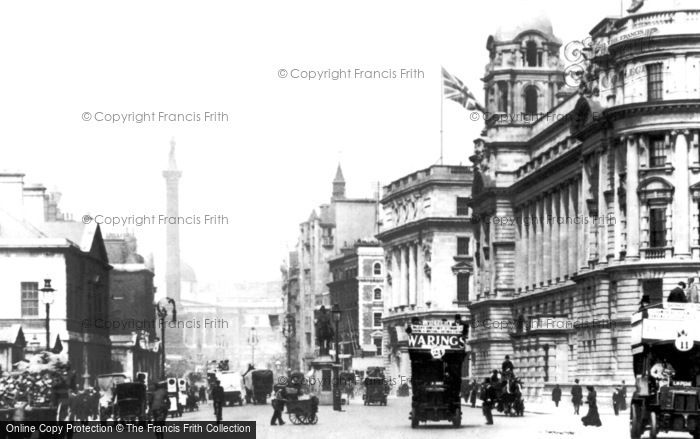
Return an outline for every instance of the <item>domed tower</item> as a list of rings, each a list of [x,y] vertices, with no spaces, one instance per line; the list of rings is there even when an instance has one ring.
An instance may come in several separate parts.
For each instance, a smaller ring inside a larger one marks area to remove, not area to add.
[[[486,107],[489,113],[507,113],[510,117],[503,119],[499,125],[516,125],[529,124],[537,118],[531,116],[546,113],[556,104],[556,96],[560,88],[564,86],[563,65],[559,56],[561,41],[554,36],[551,21],[542,15],[537,17],[503,25],[499,30],[488,38],[486,47],[490,57],[483,80],[485,87]]]

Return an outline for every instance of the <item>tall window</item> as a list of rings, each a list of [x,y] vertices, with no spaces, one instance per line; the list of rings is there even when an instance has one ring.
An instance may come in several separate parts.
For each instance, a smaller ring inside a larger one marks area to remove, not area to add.
[[[469,255],[469,247],[470,239],[467,237],[458,237],[457,240],[457,255]]]
[[[375,288],[374,291],[374,299],[375,301],[380,300],[382,300],[382,290],[379,288]]]
[[[651,136],[649,140],[650,142],[650,167],[665,167],[666,162],[665,136]]]
[[[531,85],[525,89],[525,113],[530,114],[537,114],[538,110],[538,90],[536,87]]]
[[[469,273],[457,273],[457,302],[465,302],[469,300]]]
[[[457,197],[457,215],[460,216],[468,216],[469,213],[468,198],[461,197]]]
[[[534,41],[528,41],[526,48],[526,59],[528,67],[538,67],[538,56],[537,43]]]
[[[373,326],[376,327],[381,327],[382,325],[382,321],[381,323],[382,317],[382,313],[380,312],[378,313],[374,313],[373,316]]]
[[[382,267],[381,263],[377,262],[373,264],[373,274],[376,275],[381,275],[382,273]]]
[[[378,337],[373,339],[374,343],[377,349],[377,353],[376,354],[377,356],[381,356],[382,354],[382,339]]]
[[[21,282],[21,315],[25,317],[39,316],[39,300],[38,293],[39,291],[37,282]]]
[[[657,101],[663,99],[663,76],[662,67],[663,67],[661,63],[655,63],[653,64],[648,64],[646,67],[647,71],[648,101]]]
[[[662,303],[663,299],[663,279],[646,279],[642,281],[642,294],[648,296],[650,300],[650,304]]]
[[[649,213],[650,231],[650,239],[649,246],[653,248],[658,247],[665,247],[666,243],[666,223],[665,208],[652,208]]]

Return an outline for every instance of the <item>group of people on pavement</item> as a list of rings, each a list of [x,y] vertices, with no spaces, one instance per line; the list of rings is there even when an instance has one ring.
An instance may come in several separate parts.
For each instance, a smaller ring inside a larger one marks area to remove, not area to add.
[[[597,401],[597,393],[593,386],[586,386],[588,393],[586,399],[586,403],[588,406],[588,413],[582,417],[583,426],[602,426],[598,410]],[[627,410],[627,391],[624,379],[621,385],[615,386],[612,396],[612,404],[616,417],[622,411]],[[583,391],[578,379],[575,379],[575,383],[571,389],[571,399],[574,409],[574,415],[579,415],[580,408],[583,403]],[[558,408],[562,395],[562,390],[557,383],[552,392],[552,400]]]

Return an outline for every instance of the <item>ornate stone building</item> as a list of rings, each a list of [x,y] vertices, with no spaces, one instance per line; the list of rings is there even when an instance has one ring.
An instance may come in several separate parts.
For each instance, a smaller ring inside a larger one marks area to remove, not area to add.
[[[387,372],[393,379],[409,379],[411,375],[407,349],[407,339],[403,328],[414,317],[425,319],[447,319],[452,321],[457,313],[468,319],[467,305],[474,291],[473,265],[474,245],[468,202],[471,194],[472,171],[469,167],[437,165],[415,172],[385,186],[382,200],[383,218],[378,237],[383,244],[387,271],[384,292],[384,342],[383,347]],[[468,361],[463,374],[468,375]]]
[[[513,77],[508,111],[536,113],[531,122],[524,117],[493,119],[485,128],[484,136],[475,142],[475,178],[472,205],[479,222],[478,294],[470,306],[475,326],[470,342],[474,355],[476,376],[483,376],[499,366],[505,354],[510,354],[531,398],[541,398],[556,382],[565,386],[577,378],[604,388],[623,380],[632,381],[629,322],[644,293],[654,301],[663,301],[676,283],[697,275],[700,268],[699,214],[700,204],[700,11],[696,2],[648,0],[636,2],[625,17],[603,20],[591,30],[592,46],[584,48],[579,93],[568,93],[563,85],[564,73],[554,51],[548,53],[549,65],[516,65],[499,63],[499,54],[515,45],[528,52],[532,41],[544,51],[557,46],[549,23],[541,22],[501,41],[497,35],[489,38],[490,61],[485,78],[488,111],[497,112],[500,107],[492,92],[500,75]],[[537,87],[537,107],[527,104],[533,93],[526,87]],[[531,75],[550,80],[532,84]],[[558,92],[552,101],[547,90]]]

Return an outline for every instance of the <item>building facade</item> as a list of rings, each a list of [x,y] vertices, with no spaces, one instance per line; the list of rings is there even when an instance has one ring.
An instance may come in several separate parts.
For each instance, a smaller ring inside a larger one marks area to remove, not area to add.
[[[381,202],[383,213],[380,232],[377,236],[384,250],[386,271],[383,295],[384,311],[382,318],[384,329],[383,351],[387,372],[393,377],[411,377],[404,326],[414,317],[435,320],[446,319],[452,321],[457,313],[467,320],[469,315],[468,304],[474,292],[474,243],[470,209],[468,207],[473,179],[471,167],[437,165],[410,174],[385,186]],[[469,363],[465,362],[463,374],[468,375]]]
[[[510,354],[529,398],[542,399],[557,382],[565,388],[576,378],[601,388],[603,396],[620,380],[633,381],[630,345],[630,318],[645,293],[655,302],[663,301],[676,283],[698,275],[700,264],[699,218],[700,198],[700,110],[700,32],[697,26],[700,10],[690,1],[638,0],[623,18],[605,19],[593,28],[578,92],[571,94],[563,84],[564,70],[551,52],[549,66],[499,62],[511,56],[514,41],[526,53],[530,47],[556,47],[550,23],[540,21],[502,39],[489,37],[491,57],[485,78],[488,111],[499,112],[498,99],[489,99],[500,75],[512,75],[515,93],[507,110],[519,113],[517,118],[494,119],[487,124],[484,137],[475,141],[475,178],[472,204],[478,226],[478,292],[470,306],[475,325],[470,341],[474,355],[475,375],[486,376]],[[555,100],[549,99],[546,90],[558,90]],[[537,93],[536,105],[527,101]]]
[[[307,221],[300,224],[300,233],[297,248],[299,263],[299,312],[295,317],[296,335],[299,346],[299,363],[303,370],[308,370],[312,363],[319,355],[316,339],[315,322],[315,313],[322,305],[329,309],[331,305],[329,298],[328,284],[331,280],[328,259],[340,253],[340,249],[351,245],[358,240],[374,236],[377,230],[378,203],[376,199],[346,198],[345,181],[339,165],[332,186],[332,194],[330,203],[321,205],[318,211],[314,210]]]
[[[340,255],[330,258],[329,265],[332,280],[328,285],[331,304],[338,304],[342,318],[338,324],[338,333],[340,357],[344,370],[353,370],[363,374],[368,367],[384,367],[382,355],[383,337],[382,327],[385,271],[383,250],[378,241],[359,241],[352,247],[343,249]]]
[[[105,324],[109,325],[112,350],[112,372],[126,372],[134,380],[138,372],[148,372],[149,379],[158,380],[161,376],[161,345],[158,340],[160,336],[156,322],[154,295],[154,271],[152,263],[137,253],[137,239],[131,234],[109,234],[104,241],[110,264],[113,268],[110,274],[110,293],[109,316]]]
[[[300,293],[299,276],[299,260],[297,251],[293,251],[289,253],[287,260],[281,268],[282,276],[282,293],[283,307],[285,314],[281,323],[284,327],[285,349],[287,354],[286,361],[286,369],[293,371],[300,370],[299,355],[299,340],[296,336],[296,331],[297,317],[300,312],[300,306],[299,297]]]
[[[69,220],[57,208],[58,195],[47,194],[44,187],[24,185],[24,173],[1,173],[0,178],[0,287],[3,292],[3,306],[0,310],[0,327],[20,325],[29,351],[36,351],[46,349],[45,307],[41,290],[45,284],[44,280],[49,279],[54,292],[49,311],[49,343],[51,349],[61,350],[73,367],[78,377],[90,385],[96,376],[110,371],[111,363],[109,329],[97,323],[108,319],[110,266],[99,226],[94,223],[86,224]]]

